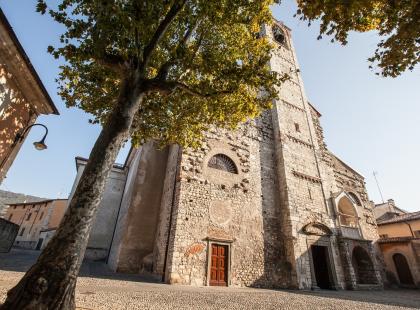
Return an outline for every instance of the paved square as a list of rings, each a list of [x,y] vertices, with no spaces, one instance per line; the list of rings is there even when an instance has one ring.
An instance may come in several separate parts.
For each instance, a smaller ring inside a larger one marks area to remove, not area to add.
[[[353,291],[316,291],[318,292],[255,289],[251,288],[234,288],[177,286],[145,282],[139,276],[117,275],[104,271],[99,263],[85,264],[78,280],[77,291],[77,306],[82,309],[108,310],[113,309],[171,309],[236,309],[291,309],[295,310],[306,309],[397,309],[420,308],[420,290]],[[0,303],[4,300],[7,290],[13,286],[23,275],[28,266],[35,261],[38,252],[13,250],[10,254],[0,254]]]

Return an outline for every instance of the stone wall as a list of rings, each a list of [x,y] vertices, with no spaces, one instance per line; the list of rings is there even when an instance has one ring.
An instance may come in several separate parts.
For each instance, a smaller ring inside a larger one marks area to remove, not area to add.
[[[212,242],[229,245],[229,285],[235,286],[288,287],[290,283],[282,257],[284,252],[278,213],[279,201],[276,193],[278,187],[275,164],[272,121],[270,111],[266,111],[260,118],[240,126],[235,132],[213,128],[208,131],[204,144],[198,150],[189,149],[182,152],[180,177],[175,198],[175,207],[169,245],[168,268],[168,282],[200,286],[208,284],[208,263],[209,249]],[[208,167],[209,160],[216,154],[223,154],[232,159],[238,170],[237,174]]]
[[[2,218],[0,218],[0,253],[5,253],[9,252],[19,231],[19,227],[18,225],[6,220]]]
[[[152,142],[144,144],[136,157],[136,161],[129,164],[136,167],[129,179],[129,187],[130,195],[124,198],[123,204],[119,215],[117,229],[113,243],[114,250],[111,249],[112,254],[111,263],[114,269],[118,271],[132,273],[152,272],[154,267],[153,259],[153,255],[160,210],[161,200],[168,156],[168,148],[161,150],[158,149]]]
[[[109,253],[114,232],[116,225],[122,197],[126,181],[126,171],[120,167],[114,166],[108,178],[105,186],[105,190],[96,215],[94,221],[89,237],[87,248],[85,254],[85,258],[95,260],[103,260],[107,259]],[[76,158],[77,168],[77,175],[71,192],[69,198],[70,202],[87,162],[85,159],[80,158]],[[55,225],[50,228],[58,227]]]

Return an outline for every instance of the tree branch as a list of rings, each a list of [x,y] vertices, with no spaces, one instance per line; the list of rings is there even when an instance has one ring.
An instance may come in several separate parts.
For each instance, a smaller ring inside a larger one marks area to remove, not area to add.
[[[92,54],[91,56],[93,60],[97,62],[97,63],[114,71],[117,73],[122,73],[125,62],[125,61],[121,56],[110,54],[109,54],[105,52],[100,55],[96,55]]]
[[[197,29],[199,22],[194,23],[196,24],[191,25],[185,33],[183,37],[180,41],[175,50],[175,56],[162,65],[158,72],[157,77],[159,79],[163,81],[167,79],[168,74],[171,67],[176,64],[178,60],[178,56],[181,51],[182,47],[183,49],[187,43],[196,29]]]
[[[166,94],[170,94],[176,90],[179,89],[191,95],[203,98],[207,98],[214,97],[220,95],[229,94],[233,93],[233,90],[226,90],[216,91],[205,93],[201,92],[198,90],[194,89],[187,85],[181,82],[175,81],[164,81],[157,79],[153,79],[145,82],[147,90],[152,91],[157,91],[162,92]]]
[[[181,10],[185,4],[187,0],[176,0],[165,17],[162,21],[157,28],[148,45],[144,48],[143,55],[143,60],[140,69],[144,72],[150,60],[153,51],[156,47],[162,38],[169,27],[169,26],[174,19]]]

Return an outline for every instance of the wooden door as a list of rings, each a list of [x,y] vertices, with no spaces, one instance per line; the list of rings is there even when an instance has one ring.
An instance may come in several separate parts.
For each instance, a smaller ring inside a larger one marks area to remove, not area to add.
[[[211,249],[210,284],[212,286],[227,286],[227,280],[228,258],[228,248],[226,245],[212,244]]]

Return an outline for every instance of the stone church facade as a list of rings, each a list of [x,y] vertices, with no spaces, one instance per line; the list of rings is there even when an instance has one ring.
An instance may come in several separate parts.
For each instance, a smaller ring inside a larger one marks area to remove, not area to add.
[[[270,65],[273,71],[290,74],[290,78],[279,90],[279,99],[258,118],[241,125],[235,132],[213,127],[207,131],[203,145],[198,149],[183,149],[174,145],[158,151],[152,142],[131,151],[126,163],[126,183],[123,191],[109,248],[104,258],[116,272],[150,273],[168,283],[201,286],[243,286],[309,289],[357,289],[382,287],[381,260],[376,244],[378,235],[363,177],[331,153],[326,147],[320,122],[320,113],[307,101],[289,29],[281,23],[277,22],[263,28],[263,34],[271,38],[276,46]]]

